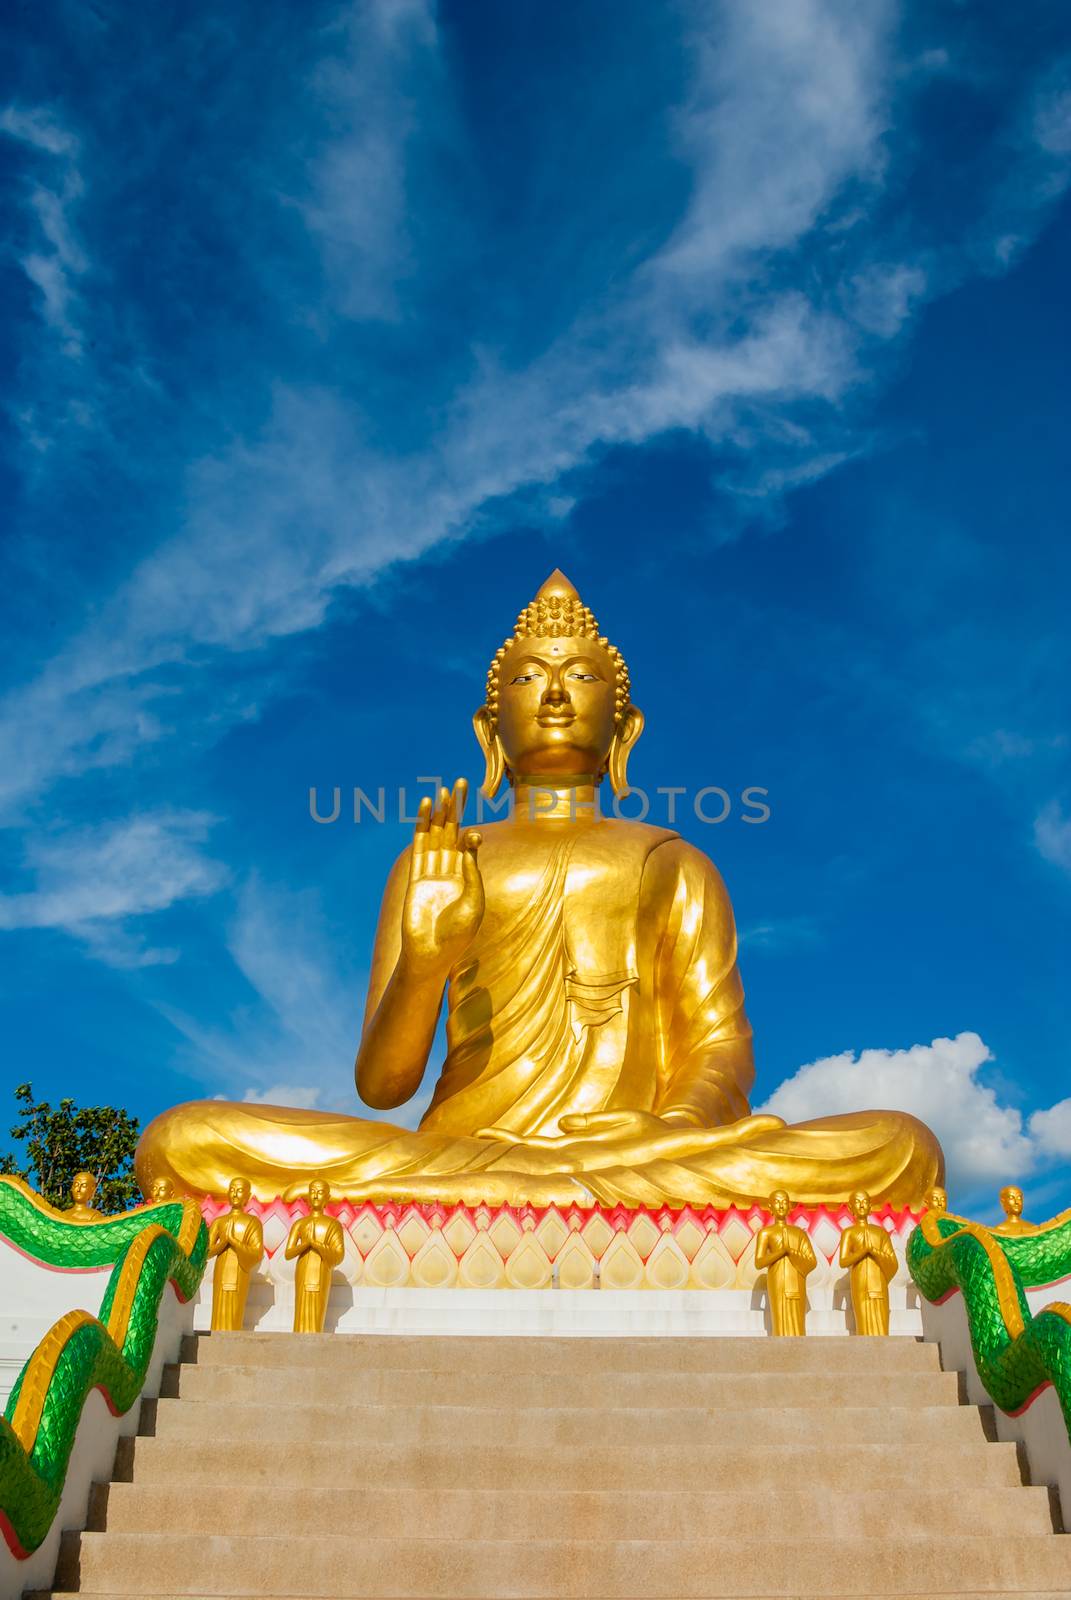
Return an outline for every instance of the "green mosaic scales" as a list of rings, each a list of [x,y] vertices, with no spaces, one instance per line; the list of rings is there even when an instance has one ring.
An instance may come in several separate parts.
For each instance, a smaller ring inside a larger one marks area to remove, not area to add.
[[[1024,1289],[1054,1282],[1071,1274],[1071,1214],[1065,1214],[1033,1233],[1008,1238],[949,1215],[930,1213],[910,1236],[906,1256],[911,1275],[927,1301],[938,1302],[957,1289],[963,1294],[973,1352],[979,1376],[993,1401],[1011,1415],[1022,1410],[1040,1389],[1051,1383],[1056,1392],[1071,1436],[1071,1306],[1056,1301],[1032,1316]]]
[[[0,1232],[18,1248],[49,1265],[69,1268],[114,1264],[98,1319],[77,1310],[60,1319],[24,1366],[0,1421],[0,1528],[15,1556],[26,1557],[42,1543],[57,1511],[80,1417],[89,1392],[99,1387],[114,1414],[126,1413],[140,1394],[156,1337],[161,1300],[169,1280],[183,1300],[189,1300],[199,1288],[207,1252],[207,1230],[192,1202],[168,1202],[94,1224],[71,1224],[49,1210],[21,1186],[0,1181]]]

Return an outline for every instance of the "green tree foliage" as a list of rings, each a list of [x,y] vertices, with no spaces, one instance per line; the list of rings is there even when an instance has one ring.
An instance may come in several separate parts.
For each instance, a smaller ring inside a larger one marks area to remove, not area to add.
[[[0,1172],[24,1177],[51,1205],[64,1209],[70,1205],[70,1185],[76,1173],[87,1169],[99,1180],[94,1206],[104,1213],[116,1213],[140,1202],[140,1193],[134,1176],[133,1159],[139,1131],[139,1121],[122,1110],[107,1106],[77,1107],[73,1099],[63,1098],[55,1108],[46,1101],[35,1101],[31,1084],[23,1083],[14,1090],[20,1120],[10,1131],[12,1139],[24,1145],[24,1162],[10,1155],[0,1157]]]

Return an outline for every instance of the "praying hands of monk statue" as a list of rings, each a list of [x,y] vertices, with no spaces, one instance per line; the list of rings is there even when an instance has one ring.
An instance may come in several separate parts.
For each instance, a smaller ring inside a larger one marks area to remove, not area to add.
[[[508,784],[510,804],[477,834],[465,829],[466,783],[424,799],[411,842],[394,863],[382,899],[354,1073],[363,1102],[385,1112],[411,1101],[424,1080],[444,999],[447,1049],[418,1129],[330,1111],[209,1099],[165,1111],[144,1132],[136,1160],[141,1183],[168,1174],[183,1193],[223,1193],[232,1174],[244,1174],[265,1202],[318,1174],[349,1198],[504,1204],[751,1204],[789,1182],[800,1205],[833,1204],[857,1184],[895,1205],[914,1205],[941,1176],[941,1152],[931,1132],[907,1114],[877,1109],[788,1126],[778,1117],[749,1110],[754,1064],[730,897],[712,861],[673,829],[603,813],[601,785],[626,795],[628,762],[645,725],[624,660],[563,574],[554,572],[494,656],[473,725],[486,764],[482,788],[489,802]],[[685,725],[696,740],[708,740],[707,709]]]
[[[261,1220],[245,1209],[250,1199],[250,1187],[247,1180],[239,1177],[232,1180],[228,1192],[230,1210],[213,1221],[209,1236],[208,1257],[214,1261],[211,1326],[214,1331],[240,1331],[243,1326],[250,1277],[262,1258],[264,1250],[263,1230]]]
[[[307,1197],[310,1210],[307,1216],[300,1217],[292,1224],[285,1248],[285,1259],[297,1259],[295,1278],[295,1305],[293,1331],[297,1333],[321,1333],[324,1327],[334,1267],[341,1263],[344,1253],[344,1238],[341,1225],[337,1219],[326,1215],[324,1208],[330,1198],[330,1188],[326,1182],[317,1178],[308,1184]],[[285,1198],[295,1198],[291,1190]]]
[[[889,1236],[883,1227],[869,1221],[872,1204],[870,1195],[860,1190],[850,1196],[848,1204],[855,1221],[841,1233],[839,1260],[841,1266],[849,1268],[851,1296],[857,1335],[883,1336],[889,1333],[890,1313],[888,1284],[898,1271],[898,1261]]]
[[[787,1221],[791,1203],[787,1193],[780,1189],[770,1196],[769,1205],[773,1220],[760,1229],[756,1237],[755,1268],[767,1272],[767,1291],[771,1320],[771,1332],[776,1336],[802,1336],[805,1332],[807,1302],[806,1295],[806,1278],[816,1265],[816,1258],[810,1238],[803,1229]]]

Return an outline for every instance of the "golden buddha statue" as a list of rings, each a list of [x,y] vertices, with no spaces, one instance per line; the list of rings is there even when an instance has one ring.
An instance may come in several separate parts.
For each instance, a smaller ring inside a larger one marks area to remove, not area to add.
[[[768,1198],[773,1221],[760,1229],[756,1237],[755,1267],[767,1272],[767,1291],[771,1320],[771,1330],[774,1336],[804,1336],[806,1320],[806,1278],[816,1265],[816,1258],[810,1238],[803,1229],[787,1222],[791,1201],[785,1190],[777,1190]]]
[[[1005,1219],[991,1230],[995,1234],[1005,1236],[1019,1236],[1037,1231],[1037,1225],[1023,1219],[1024,1199],[1022,1189],[1015,1185],[1010,1185],[1000,1189],[999,1200]]]
[[[497,1203],[747,1204],[783,1185],[803,1204],[836,1204],[852,1185],[865,1184],[880,1201],[915,1205],[943,1172],[940,1148],[930,1131],[909,1115],[884,1110],[836,1116],[795,1126],[748,1110],[754,1067],[729,896],[711,860],[670,829],[600,814],[597,794],[605,776],[617,796],[627,792],[626,765],[644,726],[624,661],[561,572],[553,573],[494,657],[474,726],[487,765],[483,793],[492,799],[505,780],[512,788],[512,810],[477,833],[463,831],[466,782],[422,803],[412,842],[391,870],[381,909],[355,1076],[360,1097],[378,1110],[396,1109],[414,1096],[424,1076],[445,991],[448,1053],[419,1130],[322,1111],[204,1099],[158,1116],[143,1134],[136,1163],[142,1185],[165,1173],[185,1192],[222,1192],[232,1172],[244,1174],[262,1201],[319,1171],[345,1196]]]
[[[299,1259],[295,1276],[295,1306],[293,1332],[298,1333],[319,1333],[323,1331],[334,1268],[341,1263],[344,1253],[344,1238],[340,1221],[326,1215],[324,1208],[330,1197],[330,1187],[322,1178],[315,1178],[308,1184],[307,1199],[310,1209],[308,1215],[296,1219],[290,1230],[285,1249],[285,1259]],[[286,1199],[295,1198],[293,1191],[288,1191]]]
[[[883,1336],[888,1334],[890,1315],[888,1284],[897,1272],[898,1262],[891,1240],[883,1227],[868,1220],[873,1207],[870,1195],[861,1189],[850,1195],[848,1205],[855,1221],[841,1232],[839,1263],[850,1270],[850,1289],[857,1336]]]
[[[211,1326],[214,1331],[240,1331],[243,1326],[250,1276],[261,1260],[264,1250],[262,1221],[244,1209],[250,1198],[250,1184],[245,1178],[237,1177],[229,1185],[228,1194],[231,1210],[213,1220],[209,1235],[208,1256],[214,1262]]]
[[[79,1223],[101,1220],[104,1214],[92,1205],[98,1186],[98,1182],[94,1174],[88,1171],[81,1171],[74,1176],[70,1189],[72,1203],[66,1212],[66,1220]]]

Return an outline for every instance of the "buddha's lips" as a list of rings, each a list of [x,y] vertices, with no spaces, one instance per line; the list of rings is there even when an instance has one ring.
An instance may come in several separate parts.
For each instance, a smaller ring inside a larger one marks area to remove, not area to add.
[[[542,726],[567,726],[577,719],[574,711],[554,711],[544,710],[537,715],[537,721]]]

